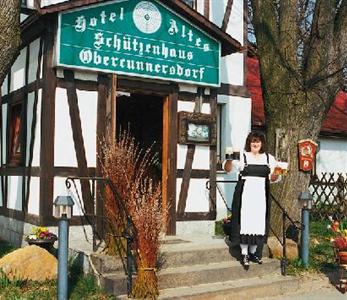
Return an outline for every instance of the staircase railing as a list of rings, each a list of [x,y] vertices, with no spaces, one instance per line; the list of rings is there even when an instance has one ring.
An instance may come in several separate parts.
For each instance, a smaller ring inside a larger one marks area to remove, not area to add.
[[[65,184],[68,190],[71,190],[72,186],[87,223],[91,226],[93,235],[93,252],[98,248],[97,241],[100,243],[105,239],[105,225],[111,225],[110,224],[105,216],[104,209],[105,200],[101,191],[105,191],[105,187],[108,186],[119,209],[122,220],[127,220],[123,231],[120,235],[110,234],[115,238],[126,238],[126,258],[120,257],[127,276],[127,293],[129,297],[132,290],[132,279],[133,275],[136,271],[136,267],[134,253],[136,256],[136,251],[132,251],[134,239],[137,234],[137,231],[125,205],[117,189],[110,179],[102,177],[67,177]],[[91,182],[91,194],[94,204],[94,210],[93,214],[88,214],[84,209],[84,203],[81,198],[79,191],[76,184],[76,181],[87,181]],[[97,183],[106,185],[104,187],[100,186],[97,187]],[[112,226],[108,226],[108,230]],[[120,249],[117,250],[121,253]]]
[[[287,240],[287,227],[286,225],[288,220],[295,229],[299,231],[303,229],[303,225],[300,221],[295,221],[290,217],[288,213],[273,195],[270,192],[270,196],[273,204],[274,202],[281,211],[282,219],[282,238],[274,231],[270,224],[268,224],[271,231],[276,238],[282,246],[282,256],[280,261],[281,273],[283,276],[287,276],[287,268],[288,264],[287,253],[287,246],[286,248],[287,243],[286,238]],[[228,206],[224,196],[222,192],[218,186],[218,183],[233,183],[235,184],[239,181],[235,180],[218,180],[214,181],[206,181],[206,188],[210,190],[210,184],[215,182],[217,190],[223,201],[228,211],[232,211]]]
[[[282,241],[281,239],[276,232],[271,226],[269,223],[269,226],[270,230],[282,246],[281,270],[281,274],[285,276],[287,274],[286,270],[287,270],[288,263],[287,254],[286,244],[287,234],[286,230],[287,228],[286,226],[287,220],[293,225],[296,230],[300,231],[303,229],[303,225],[300,221],[295,221],[290,217],[288,213],[273,195],[273,194],[269,193],[272,200],[272,203],[275,203],[280,210],[282,215]]]

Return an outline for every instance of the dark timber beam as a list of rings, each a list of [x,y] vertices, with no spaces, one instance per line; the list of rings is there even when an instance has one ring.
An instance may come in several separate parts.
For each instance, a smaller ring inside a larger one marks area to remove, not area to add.
[[[221,29],[225,32],[227,29],[227,28],[229,21],[232,9],[233,1],[234,0],[228,0],[225,11],[222,23]]]
[[[86,155],[82,130],[80,114],[78,105],[78,101],[73,71],[69,70],[64,70],[64,76],[67,82],[67,92],[71,124],[76,155],[78,167],[78,176],[88,176],[88,169]],[[94,206],[92,197],[91,192],[90,182],[87,180],[81,180],[81,187],[85,214],[90,215],[94,215]]]

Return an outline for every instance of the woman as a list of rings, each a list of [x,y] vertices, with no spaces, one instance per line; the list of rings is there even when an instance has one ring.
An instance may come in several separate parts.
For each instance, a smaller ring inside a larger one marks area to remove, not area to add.
[[[273,156],[265,152],[265,138],[263,134],[255,132],[251,132],[246,139],[245,151],[240,156],[240,160],[227,160],[224,165],[224,169],[228,172],[235,168],[239,173],[239,180],[236,186],[233,198],[232,207],[232,225],[230,238],[232,242],[240,244],[241,250],[241,262],[247,270],[249,266],[249,260],[262,265],[261,254],[257,255],[257,247],[262,247],[267,240],[268,228],[268,224],[270,213],[269,184],[271,180],[273,182],[278,180],[278,176],[273,173],[277,163]]]

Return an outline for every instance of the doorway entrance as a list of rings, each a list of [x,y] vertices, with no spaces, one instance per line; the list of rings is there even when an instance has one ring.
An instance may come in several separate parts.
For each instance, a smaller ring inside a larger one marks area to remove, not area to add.
[[[152,173],[154,180],[162,181],[163,133],[163,105],[164,99],[160,96],[131,93],[123,93],[125,94],[118,95],[116,101],[116,125],[117,135],[120,131],[127,130],[133,136],[141,149],[146,150],[151,147],[156,158]]]

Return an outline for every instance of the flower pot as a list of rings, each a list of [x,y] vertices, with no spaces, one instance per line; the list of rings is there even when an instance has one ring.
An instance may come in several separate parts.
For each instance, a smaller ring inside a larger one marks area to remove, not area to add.
[[[337,255],[338,255],[339,260],[340,264],[347,264],[347,250],[343,251],[338,251]]]
[[[52,251],[54,243],[55,243],[56,239],[26,239],[29,245],[35,245],[40,247],[50,252]]]

